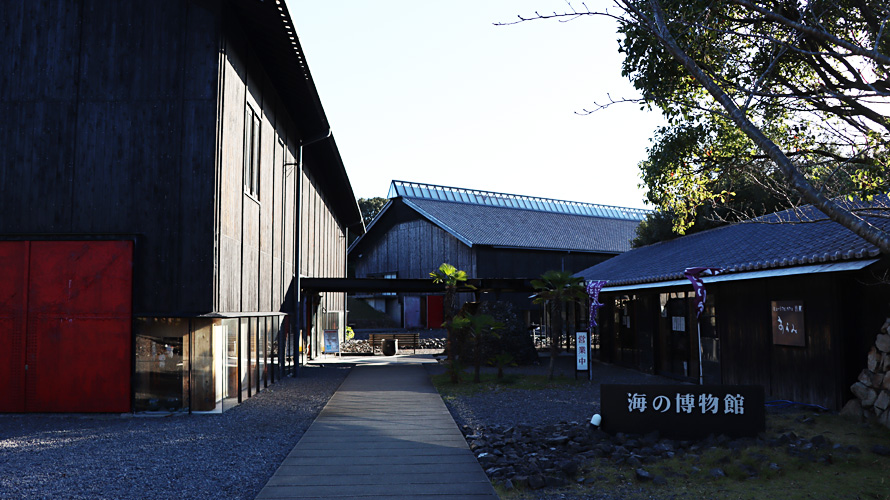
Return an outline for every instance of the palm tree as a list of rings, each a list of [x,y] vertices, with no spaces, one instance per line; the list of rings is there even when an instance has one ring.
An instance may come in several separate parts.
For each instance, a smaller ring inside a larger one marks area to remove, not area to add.
[[[583,278],[573,276],[571,272],[551,270],[543,273],[540,280],[532,280],[531,284],[538,291],[534,296],[533,302],[537,304],[549,304],[551,319],[551,328],[549,333],[550,343],[550,350],[549,379],[552,380],[554,375],[555,360],[558,353],[558,342],[563,332],[563,316],[565,305],[570,302],[575,302],[586,298],[583,282]]]
[[[464,312],[454,319],[453,323],[456,330],[466,329],[474,339],[474,383],[479,383],[481,379],[480,373],[482,361],[482,343],[485,337],[489,335],[497,335],[493,332],[503,328],[503,323],[498,322],[492,316],[485,314],[475,314]]]
[[[462,285],[469,288],[474,288],[466,283],[468,278],[466,272],[458,269],[453,265],[446,263],[442,263],[437,270],[429,273],[434,283],[445,285],[444,304],[444,324],[447,332],[446,337],[446,349],[447,359],[454,363],[456,356],[453,343],[454,331],[453,325],[454,313],[456,308],[455,299],[458,287]],[[452,369],[452,383],[458,383],[459,379],[458,374]]]

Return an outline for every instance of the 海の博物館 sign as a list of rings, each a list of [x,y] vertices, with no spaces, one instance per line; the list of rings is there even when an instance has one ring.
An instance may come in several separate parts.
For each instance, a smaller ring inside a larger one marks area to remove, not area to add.
[[[692,438],[723,434],[736,437],[755,436],[765,429],[764,391],[762,386],[739,385],[632,385],[602,384],[601,389],[602,430],[613,433],[618,432],[644,434],[657,430],[663,437]]]

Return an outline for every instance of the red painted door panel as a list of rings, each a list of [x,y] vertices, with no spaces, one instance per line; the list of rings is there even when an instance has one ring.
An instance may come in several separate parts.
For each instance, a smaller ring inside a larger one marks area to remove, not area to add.
[[[92,241],[88,242],[31,242],[30,283],[28,293],[26,412],[125,412],[130,410],[131,376],[131,308],[133,243],[126,241]]]
[[[444,321],[443,306],[443,296],[439,295],[429,295],[427,298],[427,328],[432,329],[436,329],[441,328]]]
[[[25,337],[29,242],[0,242],[0,412],[21,412],[25,410]]]

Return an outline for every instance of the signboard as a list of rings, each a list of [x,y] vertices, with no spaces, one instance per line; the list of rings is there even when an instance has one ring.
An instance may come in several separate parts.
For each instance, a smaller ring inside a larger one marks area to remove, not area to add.
[[[339,353],[339,330],[333,329],[335,330],[324,330],[324,353]]]
[[[792,301],[771,301],[771,310],[773,337],[773,343],[777,345],[800,346],[805,346],[804,318],[803,300],[796,300]]]
[[[576,371],[588,371],[589,353],[589,347],[587,339],[587,332],[576,332]]]
[[[698,438],[722,434],[736,437],[745,436],[754,436],[765,430],[764,390],[762,386],[716,385],[632,385],[602,384],[601,392],[602,429],[613,434],[618,432],[644,434],[657,430],[666,438]]]

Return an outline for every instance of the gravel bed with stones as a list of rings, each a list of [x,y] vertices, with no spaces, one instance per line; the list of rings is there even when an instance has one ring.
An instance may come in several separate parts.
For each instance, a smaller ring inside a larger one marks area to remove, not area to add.
[[[447,400],[446,404],[458,424],[472,427],[491,425],[515,426],[519,424],[544,425],[573,421],[588,422],[593,415],[599,412],[600,384],[670,384],[676,381],[637,371],[600,363],[593,363],[593,382],[547,390],[515,390],[491,391]],[[539,365],[507,368],[505,374],[517,373],[547,376],[549,359],[542,357]],[[574,357],[562,356],[556,360],[555,376],[574,378]],[[440,365],[432,371],[444,372],[444,368]]]
[[[592,415],[599,412],[600,384],[670,384],[676,381],[606,364],[593,363],[593,382],[540,390],[504,389],[445,398],[446,405],[467,439],[469,446],[493,482],[509,489],[517,487],[532,491],[538,499],[575,498],[557,489],[577,480],[581,463],[596,456],[603,433],[591,431],[588,423]],[[639,488],[629,485],[619,491],[592,491],[582,498],[607,500],[639,497],[642,493]],[[518,373],[536,375],[548,375],[549,358],[542,357],[538,365],[508,368],[505,374]],[[554,369],[555,376],[574,378],[574,357],[559,356]],[[444,373],[444,366],[427,366],[430,373]],[[608,450],[606,440],[602,444],[603,450]]]
[[[690,480],[717,479],[728,476],[722,465],[704,470],[691,465],[687,471],[661,475],[656,465],[662,460],[676,457],[683,458],[694,464],[706,450],[723,449],[725,461],[718,461],[738,468],[753,479],[765,471],[782,471],[784,460],[796,459],[816,463],[827,463],[862,453],[890,456],[890,448],[877,445],[866,451],[834,443],[827,436],[800,437],[791,432],[778,435],[762,435],[758,438],[732,439],[725,436],[712,436],[702,440],[675,440],[663,438],[656,432],[641,436],[619,434],[610,435],[589,425],[590,417],[599,411],[600,383],[639,384],[677,383],[672,380],[595,362],[593,382],[538,390],[503,389],[443,398],[467,440],[468,444],[492,482],[508,490],[519,488],[538,500],[563,499],[598,499],[603,500],[653,498],[641,484],[650,482],[661,485],[680,484]],[[607,477],[585,474],[584,465],[594,461],[630,467],[634,476],[619,485],[602,483]],[[783,449],[787,458],[772,462],[768,456],[745,450],[754,447]],[[507,369],[507,373],[547,374],[546,357],[540,366]],[[574,376],[571,358],[558,358],[557,373],[563,376]],[[586,486],[578,496],[560,488],[574,483]],[[442,366],[430,368],[433,373],[445,372]],[[739,460],[744,452],[750,461]],[[804,415],[803,423],[811,419]]]
[[[110,415],[59,414],[0,415],[0,499],[113,499],[118,500],[151,498],[226,499],[254,499],[259,492],[316,417],[349,372],[349,368],[321,367],[304,367],[299,378],[285,378],[224,414],[151,417]]]

